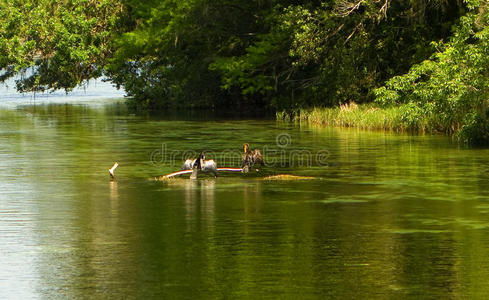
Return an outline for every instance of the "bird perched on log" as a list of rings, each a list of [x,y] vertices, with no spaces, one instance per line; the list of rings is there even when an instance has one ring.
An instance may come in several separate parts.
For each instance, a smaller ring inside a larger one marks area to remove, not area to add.
[[[248,143],[244,143],[243,148],[244,152],[242,156],[242,163],[241,167],[243,173],[248,173],[250,167],[256,164],[264,165],[263,157],[262,156],[261,152],[257,149],[256,149],[252,151],[250,148]]]
[[[197,179],[198,172],[199,170],[206,173],[209,172],[213,173],[215,178],[217,178],[217,166],[214,160],[206,160],[205,158],[205,154],[201,153],[198,158],[193,160],[191,159],[187,159],[184,163],[181,169],[184,170],[192,170],[192,175],[191,173],[190,179]]]

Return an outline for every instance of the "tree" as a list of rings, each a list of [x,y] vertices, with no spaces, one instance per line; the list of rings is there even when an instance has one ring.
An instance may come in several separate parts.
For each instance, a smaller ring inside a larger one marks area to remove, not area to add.
[[[70,0],[66,1],[30,0],[23,1],[11,0],[0,0],[0,18],[5,21],[0,24],[0,67],[3,71],[0,80],[5,80],[21,72],[22,78],[17,83],[17,89],[22,92],[61,89],[70,90],[88,79],[101,76],[108,57],[112,55],[113,50],[112,43],[113,36],[120,30],[120,16],[124,14],[124,8],[119,1],[109,0],[92,1],[88,0]]]
[[[275,5],[267,20],[269,30],[258,36],[255,42],[247,48],[241,56],[223,57],[210,66],[222,75],[224,88],[238,87],[243,95],[252,95],[259,94],[268,99],[273,106],[280,109],[322,105],[333,105],[350,101],[363,102],[372,101],[370,91],[392,76],[405,73],[411,65],[429,57],[435,49],[430,46],[430,41],[448,36],[450,27],[458,19],[461,8],[457,1],[381,1],[369,0],[352,2],[343,0],[326,3],[311,1],[298,5]]]
[[[440,131],[452,133],[460,132],[460,136],[465,140],[472,143],[480,143],[489,141],[489,70],[489,4],[485,1],[471,0],[466,2],[470,12],[461,18],[448,42],[434,42],[433,46],[438,50],[431,58],[413,66],[406,74],[392,78],[382,87],[375,91],[379,103],[386,105],[399,105],[408,103],[416,108],[416,113],[427,114]]]
[[[0,79],[5,79],[21,71],[24,75],[17,86],[20,91],[42,91],[61,88],[69,90],[84,81],[104,74],[114,83],[125,88],[136,104],[150,108],[161,107],[232,107],[237,110],[246,107],[292,109],[308,106],[330,106],[351,101],[366,102],[373,100],[372,90],[383,85],[389,78],[406,73],[412,65],[418,64],[430,57],[436,49],[432,41],[440,41],[450,36],[452,27],[475,0],[464,5],[457,0],[344,0],[322,1],[262,0],[151,0],[146,1],[124,0],[29,0],[25,1],[1,0],[0,16],[7,21],[0,25],[0,67],[3,71]]]
[[[220,88],[221,82],[219,74],[208,67],[221,56],[229,56],[240,55],[252,42],[265,25],[263,21],[270,9],[271,1],[192,0],[180,1],[166,0],[164,1],[153,1],[142,4],[138,1],[125,1],[134,18],[135,26],[119,38],[117,45],[118,49],[108,69],[111,77],[115,82],[123,86],[136,101],[150,107],[172,107],[177,106],[214,107],[232,103],[239,106],[241,104],[233,101],[233,91],[224,91]]]

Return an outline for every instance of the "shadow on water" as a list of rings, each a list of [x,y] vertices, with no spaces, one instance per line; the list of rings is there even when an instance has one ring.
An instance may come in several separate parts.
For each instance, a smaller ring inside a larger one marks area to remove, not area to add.
[[[485,278],[489,275],[488,248],[489,151],[485,149],[460,149],[447,138],[440,136],[415,136],[287,124],[264,118],[230,118],[213,115],[137,115],[117,103],[106,106],[62,105],[26,106],[16,109],[0,109],[0,254],[0,285],[7,298],[63,297],[72,298],[110,297],[114,298],[181,297],[303,297],[368,298],[406,296],[448,297],[481,296],[489,292]],[[238,165],[242,142],[266,151],[268,165],[253,174],[227,174],[216,179],[204,176],[193,182],[186,177],[164,182],[150,181],[146,178],[179,170],[181,159],[169,153],[212,149],[218,164]],[[263,180],[264,175],[291,174],[316,178],[312,180]],[[115,160],[120,162],[116,181],[109,181],[107,170]],[[222,161],[227,150],[238,151],[238,161]],[[326,161],[319,162],[306,156],[327,153]]]

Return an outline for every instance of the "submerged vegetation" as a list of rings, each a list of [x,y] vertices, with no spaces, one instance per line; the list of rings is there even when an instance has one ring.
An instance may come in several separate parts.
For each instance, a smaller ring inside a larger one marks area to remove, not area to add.
[[[116,85],[124,88],[135,106],[151,109],[201,107],[241,111],[250,108],[301,111],[300,117],[324,124],[405,130],[433,131],[454,134],[471,143],[481,143],[488,140],[489,58],[489,3],[484,0],[355,0],[309,1],[269,0],[262,1],[226,0],[152,0],[146,1],[122,0],[55,0],[0,0],[0,15],[4,21],[0,27],[0,81],[22,73],[16,87],[20,91],[48,91],[56,89],[70,89],[91,78],[103,76]],[[349,102],[359,103],[358,109],[344,109]]]

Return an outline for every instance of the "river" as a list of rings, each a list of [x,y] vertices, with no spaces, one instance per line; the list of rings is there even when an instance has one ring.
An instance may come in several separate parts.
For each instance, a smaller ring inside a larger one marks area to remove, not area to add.
[[[22,299],[31,298],[226,298],[392,298],[405,296],[442,298],[482,297],[489,292],[489,150],[463,148],[446,136],[414,135],[316,127],[278,122],[270,118],[223,117],[199,112],[191,114],[134,114],[119,100],[91,100],[87,103],[64,104],[60,103],[39,104],[30,99],[19,106],[12,104],[0,108],[0,292],[2,298]],[[204,174],[194,181],[185,176],[166,181],[153,181],[154,177],[178,170],[184,158],[204,151],[222,167],[238,167],[243,142],[262,150],[267,164],[247,174],[223,173],[216,179]],[[110,180],[107,169],[117,160],[116,180]],[[303,176],[285,180],[271,180],[280,174]]]

